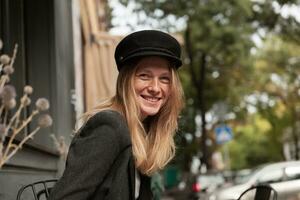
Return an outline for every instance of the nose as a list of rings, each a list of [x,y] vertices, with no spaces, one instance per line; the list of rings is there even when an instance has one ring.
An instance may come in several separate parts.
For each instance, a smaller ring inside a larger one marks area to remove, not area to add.
[[[148,90],[150,91],[148,92],[157,93],[160,91],[159,80],[155,78],[153,79],[152,80],[149,84]]]

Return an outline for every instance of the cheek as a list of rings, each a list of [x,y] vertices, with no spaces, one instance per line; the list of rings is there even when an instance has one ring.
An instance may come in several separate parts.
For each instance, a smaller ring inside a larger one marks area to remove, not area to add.
[[[171,93],[171,88],[168,84],[168,86],[166,86],[162,88],[164,92],[166,101],[169,97]]]
[[[134,89],[137,94],[140,90],[142,90],[142,86],[143,87],[140,81],[136,80],[134,83]]]

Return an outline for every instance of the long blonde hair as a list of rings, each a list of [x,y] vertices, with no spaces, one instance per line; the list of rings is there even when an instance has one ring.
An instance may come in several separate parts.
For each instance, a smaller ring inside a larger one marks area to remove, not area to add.
[[[170,95],[166,103],[161,108],[159,112],[154,116],[149,117],[145,120],[147,124],[143,123],[140,119],[140,109],[136,101],[136,96],[134,88],[134,77],[138,66],[134,64],[132,65],[124,66],[119,73],[117,81],[116,95],[107,101],[102,103],[89,112],[85,113],[83,117],[85,121],[98,112],[107,109],[114,109],[121,113],[126,119],[130,131],[132,143],[132,149],[135,160],[136,167],[142,174],[150,175],[164,167],[175,155],[175,148],[174,135],[177,129],[178,125],[177,123],[178,117],[183,106],[183,92],[177,71],[172,67],[170,67],[171,73]]]

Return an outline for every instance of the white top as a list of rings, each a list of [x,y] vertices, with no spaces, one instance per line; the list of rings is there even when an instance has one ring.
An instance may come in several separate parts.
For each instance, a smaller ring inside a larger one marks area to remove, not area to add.
[[[136,168],[135,171],[135,199],[138,199],[140,191],[140,187],[141,183],[140,176]]]

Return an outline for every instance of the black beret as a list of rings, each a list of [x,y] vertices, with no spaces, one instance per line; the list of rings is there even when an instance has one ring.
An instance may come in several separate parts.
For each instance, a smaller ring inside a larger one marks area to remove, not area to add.
[[[117,66],[118,70],[120,70],[124,64],[141,57],[146,56],[160,56],[164,57],[173,62],[176,68],[180,67],[183,64],[180,58],[181,54],[181,48],[179,42],[175,38],[168,34],[160,31],[154,30],[144,30],[142,31],[134,32],[123,38],[117,46],[115,52],[115,59]]]

